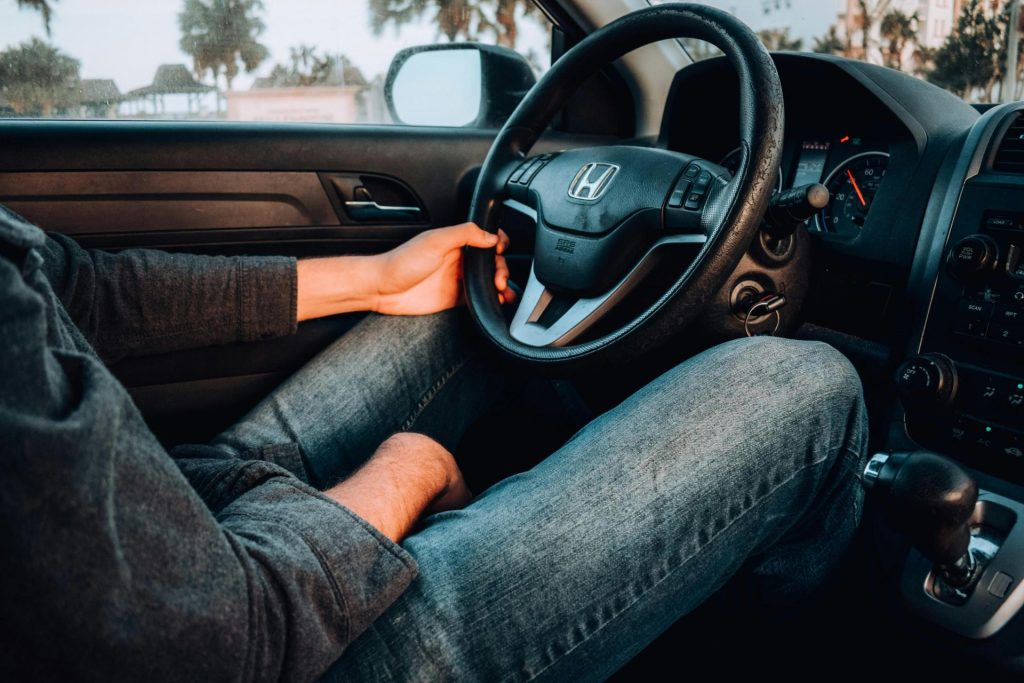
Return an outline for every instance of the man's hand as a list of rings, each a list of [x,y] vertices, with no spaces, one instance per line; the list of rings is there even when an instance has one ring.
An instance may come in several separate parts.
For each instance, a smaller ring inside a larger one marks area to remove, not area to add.
[[[453,456],[443,446],[426,436],[413,433],[398,433],[386,440],[363,466],[348,478],[325,492],[326,495],[348,508],[396,543],[407,536],[422,517],[434,513],[464,507],[472,498]]]
[[[393,315],[415,315],[431,313],[454,307],[461,297],[462,249],[466,246],[481,248],[496,247],[495,286],[501,303],[513,301],[515,294],[508,286],[509,270],[503,254],[510,242],[502,230],[498,235],[484,231],[473,223],[465,223],[460,225],[423,232],[400,246],[379,256],[381,273],[379,281],[376,312]]]
[[[352,256],[302,260],[298,264],[298,288],[297,317],[298,321],[346,312],[365,310],[394,315],[414,315],[432,313],[451,308],[459,302],[461,295],[462,247],[495,248],[495,290],[500,302],[505,303],[515,300],[515,292],[509,286],[509,270],[503,254],[510,242],[503,231],[496,235],[486,232],[471,222],[460,225],[426,231],[389,252],[373,256]]]

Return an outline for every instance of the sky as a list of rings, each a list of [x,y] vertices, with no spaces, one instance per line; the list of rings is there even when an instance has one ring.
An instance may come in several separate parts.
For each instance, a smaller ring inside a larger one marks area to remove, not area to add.
[[[804,39],[804,50],[810,49],[814,38],[822,36],[835,21],[839,12],[844,11],[846,6],[845,0],[709,0],[704,4],[709,4],[731,12],[756,30],[767,28],[790,28],[790,36]]]
[[[122,92],[149,84],[159,64],[182,63],[191,66],[190,59],[179,50],[177,19],[182,0],[55,0],[51,42],[82,62],[82,78],[113,78]],[[270,49],[271,58],[262,64],[255,75],[265,75],[275,62],[288,62],[289,48],[304,42],[325,51],[346,54],[369,79],[386,71],[393,55],[403,47],[438,42],[436,29],[426,21],[401,27],[400,32],[389,26],[380,37],[372,35],[366,0],[264,0],[266,30],[259,40]],[[822,35],[845,3],[841,0],[709,0],[709,3],[730,11],[757,29],[791,26],[791,35],[805,38],[805,47],[810,47],[812,37]],[[39,13],[27,9],[19,10],[14,0],[0,0],[0,50],[25,41],[34,35],[47,40]],[[545,54],[549,42],[543,26],[533,20],[522,22],[518,50]],[[248,88],[254,76],[244,74],[235,80],[235,88]]]
[[[158,65],[168,63],[183,63],[191,67],[191,59],[177,48],[180,36],[176,17],[184,3],[180,0],[55,0],[52,36],[47,39],[40,14],[28,9],[19,10],[14,0],[0,0],[0,50],[36,37],[50,41],[82,63],[81,78],[112,78],[122,92],[150,84]],[[266,30],[259,40],[270,49],[271,57],[262,64],[255,75],[264,75],[277,62],[289,62],[289,48],[301,43],[315,46],[322,52],[343,53],[357,65],[368,79],[386,71],[394,54],[403,47],[438,42],[436,29],[425,21],[415,25],[405,25],[398,32],[390,26],[379,36],[374,36],[370,26],[366,0],[264,0]],[[541,54],[547,47],[547,37],[539,24],[533,20],[522,23],[519,46],[524,52],[531,47]],[[243,75],[235,79],[234,88],[247,88],[255,76]]]

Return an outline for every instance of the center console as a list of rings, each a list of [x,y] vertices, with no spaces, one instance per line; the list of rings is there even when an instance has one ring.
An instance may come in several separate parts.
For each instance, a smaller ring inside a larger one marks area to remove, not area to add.
[[[903,563],[900,582],[903,604],[926,623],[934,624],[950,646],[1008,669],[1024,670],[1024,616],[1024,478],[1024,102],[992,108],[974,124],[957,159],[949,161],[926,217],[910,286],[912,300],[928,306],[917,322],[906,357],[894,376],[903,407],[885,452],[875,456],[864,474],[864,483],[893,479],[882,500],[892,526],[905,532],[914,548]],[[937,487],[943,481],[959,481],[963,486]],[[979,483],[967,497],[968,481]]]
[[[944,246],[934,257],[934,286],[918,354],[909,358],[899,369],[896,379],[906,410],[906,426],[911,437],[922,446],[951,455],[973,467],[1016,482],[1024,482],[1024,118],[1021,111],[1009,111],[995,125],[988,148],[980,150],[975,172],[964,182]]]

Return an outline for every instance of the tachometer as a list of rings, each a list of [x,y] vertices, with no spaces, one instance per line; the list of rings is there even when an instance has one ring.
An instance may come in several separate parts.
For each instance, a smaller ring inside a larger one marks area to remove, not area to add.
[[[889,160],[889,154],[881,152],[866,152],[849,158],[829,173],[824,183],[830,192],[831,198],[829,204],[819,212],[816,220],[819,230],[847,237],[855,237],[859,235],[886,171]]]
[[[738,170],[741,157],[742,148],[738,147],[730,152],[719,162],[719,165],[725,168],[734,176]],[[777,175],[775,192],[781,192],[783,183],[781,168]]]

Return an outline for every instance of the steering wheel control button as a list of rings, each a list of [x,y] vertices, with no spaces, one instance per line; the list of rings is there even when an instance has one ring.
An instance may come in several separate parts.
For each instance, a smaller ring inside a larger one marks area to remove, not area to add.
[[[702,171],[693,183],[693,191],[702,194],[707,191],[711,181],[711,174],[707,171]]]
[[[509,179],[509,183],[517,185],[528,186],[537,174],[555,155],[551,154],[546,154],[530,159],[524,160]]]
[[[694,163],[686,167],[683,173],[683,177],[677,185],[677,190],[684,190],[682,194],[685,198],[681,205],[685,209],[689,211],[695,211],[700,209],[708,192],[713,179],[711,172],[703,169],[698,165]],[[679,208],[679,206],[672,203],[676,197],[675,191],[669,203],[670,208]]]
[[[691,181],[684,177],[679,180],[673,190],[668,203],[668,207],[678,209],[683,207],[686,198],[690,191]]]
[[[995,597],[1001,599],[1006,597],[1014,580],[1011,576],[1003,572],[996,572],[991,581],[988,588],[988,592]]]
[[[951,276],[960,281],[974,281],[994,271],[998,261],[998,246],[992,238],[986,235],[977,234],[964,237],[950,249],[947,255],[947,268]]]
[[[518,183],[526,171],[532,164],[532,162],[524,162],[513,174],[510,179],[510,183]]]
[[[528,185],[542,168],[546,164],[546,160],[542,159],[538,159],[534,164],[527,168],[520,182],[524,185]]]

